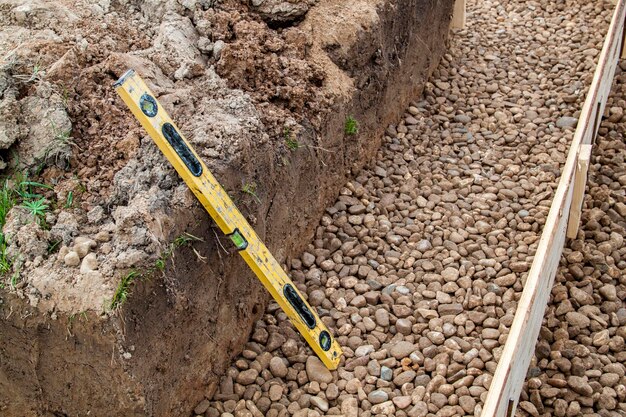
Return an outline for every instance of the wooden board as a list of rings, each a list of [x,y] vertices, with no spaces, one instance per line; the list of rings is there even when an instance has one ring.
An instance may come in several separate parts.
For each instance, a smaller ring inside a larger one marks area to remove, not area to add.
[[[455,29],[461,29],[465,28],[466,24],[466,0],[455,0],[454,9],[452,18],[451,23],[451,27]]]
[[[592,146],[591,144],[581,144],[579,148],[579,152],[576,171],[575,175],[572,201],[570,209],[566,237],[572,239],[576,238],[578,231],[582,209],[582,206],[586,183],[588,169],[590,161]]]
[[[626,57],[626,44],[625,40],[626,36],[626,31],[625,29],[622,33],[622,38],[621,53],[620,57],[621,59],[625,59]],[[611,2],[611,4],[616,5],[618,1],[619,0],[610,0]]]
[[[622,47],[621,43],[626,9],[626,0],[620,0],[617,4],[589,92],[586,99],[570,149],[544,228],[509,334],[493,378],[482,412],[481,417],[508,417],[514,414],[530,362],[533,354],[543,317],[563,248],[574,188],[573,184],[578,162],[579,148],[581,144],[591,144],[599,127],[599,123],[612,83],[615,67]]]

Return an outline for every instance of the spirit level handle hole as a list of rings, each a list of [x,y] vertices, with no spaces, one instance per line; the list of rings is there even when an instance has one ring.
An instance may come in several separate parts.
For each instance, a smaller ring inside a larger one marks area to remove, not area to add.
[[[314,315],[309,309],[303,300],[291,284],[286,284],[284,287],[283,292],[285,296],[289,302],[297,312],[298,314],[310,329],[314,329],[316,325],[316,320]]]
[[[162,129],[163,136],[167,139],[168,142],[173,148],[192,174],[197,177],[202,174],[202,165],[190,149],[172,124],[170,122],[163,124]]]

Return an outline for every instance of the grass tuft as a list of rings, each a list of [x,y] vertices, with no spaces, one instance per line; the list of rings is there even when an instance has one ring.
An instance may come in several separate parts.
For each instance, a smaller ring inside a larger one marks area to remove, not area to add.
[[[28,83],[37,81],[41,81],[44,75],[45,75],[45,71],[40,63],[36,63],[33,67],[32,71],[28,74],[19,74],[13,75],[14,78],[24,83]]]
[[[352,136],[357,134],[358,132],[358,123],[356,119],[354,119],[354,117],[350,115],[346,118],[344,131],[346,135]]]
[[[174,239],[174,241],[169,245],[167,249],[162,252],[160,256],[155,262],[155,269],[161,271],[165,269],[167,261],[173,257],[174,251],[180,247],[184,246],[188,246],[194,241],[202,241],[202,239],[193,235],[189,233],[185,232]],[[154,271],[149,271],[150,273]]]
[[[110,305],[111,309],[115,309],[122,305],[127,299],[130,294],[130,287],[133,282],[140,276],[137,271],[133,270],[123,277],[117,288],[113,298]]]
[[[7,253],[7,243],[2,229],[6,221],[7,214],[16,203],[16,196],[14,190],[10,186],[8,180],[5,180],[1,190],[0,191],[0,274],[4,275],[11,270],[12,263]]]
[[[74,199],[74,195],[73,191],[69,191],[67,195],[66,201],[64,207],[65,208],[71,208],[73,204]]]
[[[256,199],[259,204],[261,204],[261,201],[258,196],[256,192],[257,188],[257,186],[255,182],[251,182],[243,184],[242,188],[242,192],[252,196]]]
[[[302,146],[293,136],[290,129],[285,127],[284,132],[284,136],[286,145],[289,150],[294,151],[300,149]]]
[[[16,197],[14,189],[10,187],[8,179],[7,181],[6,179],[0,192],[0,227],[4,225],[6,221],[6,217],[8,213],[15,204],[16,202]]]
[[[18,205],[28,211],[38,223],[42,227],[46,227],[45,216],[49,208],[45,197],[38,193],[38,189],[54,189],[49,185],[29,180],[23,172],[17,171],[12,178],[5,178],[0,189],[0,275],[5,275],[14,269],[14,260],[8,255],[6,238],[2,230],[6,222],[8,213],[14,206]],[[10,282],[11,286],[15,286],[19,277],[19,272],[10,277]],[[55,250],[54,246],[50,249]]]
[[[42,198],[34,200],[30,200],[24,201],[20,207],[25,208],[41,226],[45,220],[45,216],[46,212],[49,207],[46,203],[46,199],[42,197]]]
[[[55,139],[62,143],[64,145],[74,145],[74,142],[72,137],[71,136],[71,130],[67,130],[67,131],[60,132],[56,134]]]
[[[194,241],[202,241],[202,239],[191,234],[185,232],[174,239],[155,262],[154,266],[149,268],[141,273],[135,270],[133,270],[123,277],[117,288],[113,298],[110,304],[110,308],[114,310],[122,306],[129,296],[132,284],[139,279],[149,278],[151,276],[157,271],[164,271],[168,260],[172,258],[175,250],[182,246],[189,246]]]

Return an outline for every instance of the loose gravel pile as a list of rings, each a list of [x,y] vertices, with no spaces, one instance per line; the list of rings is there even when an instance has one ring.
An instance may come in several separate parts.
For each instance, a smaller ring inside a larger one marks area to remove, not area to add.
[[[454,35],[451,48],[427,85],[423,99],[413,103],[397,126],[390,126],[376,160],[343,189],[334,206],[328,208],[307,251],[290,265],[293,279],[344,347],[345,361],[337,371],[329,372],[308,348],[276,303],[271,303],[241,355],[223,377],[216,394],[196,406],[195,415],[233,417],[343,415],[347,417],[380,415],[411,416],[479,415],[508,332],[546,218],[582,103],[611,17],[611,4],[591,1],[544,2],[511,1],[470,3],[469,28]],[[626,177],[622,94],[608,105],[610,122],[604,125],[591,172],[590,191],[579,237],[566,249],[564,266],[560,270],[518,413],[534,415],[625,415],[626,308],[626,251],[623,246]]]

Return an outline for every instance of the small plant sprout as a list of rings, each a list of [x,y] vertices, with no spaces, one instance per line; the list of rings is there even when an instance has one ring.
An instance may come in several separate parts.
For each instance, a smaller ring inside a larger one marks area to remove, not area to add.
[[[356,119],[355,120],[353,116],[350,115],[346,118],[344,131],[346,135],[352,136],[357,134],[358,132],[358,123]]]
[[[110,305],[111,309],[115,309],[121,306],[127,299],[130,294],[130,287],[133,282],[139,277],[139,273],[133,270],[123,277],[116,290]]]
[[[18,195],[20,197],[24,200],[32,199],[41,198],[42,196],[34,191],[35,188],[43,188],[51,190],[54,189],[49,185],[23,179],[18,181],[15,191]],[[16,176],[16,180],[19,178]]]
[[[162,271],[165,269],[166,263],[165,259],[161,258],[158,258],[155,263],[155,268],[161,271]]]
[[[67,208],[68,208],[72,207],[74,196],[74,195],[73,191],[69,191],[68,193],[64,207]]]
[[[12,262],[7,253],[7,245],[4,234],[2,232],[2,228],[6,221],[7,214],[16,203],[16,197],[14,189],[10,187],[8,180],[5,180],[1,190],[0,188],[0,274],[5,275],[12,269]]]
[[[256,189],[257,187],[256,183],[252,182],[247,183],[243,184],[242,188],[242,192],[243,192],[252,196],[256,199],[260,205],[261,201],[256,193]]]
[[[19,270],[12,274],[10,282],[10,285],[12,289],[15,289],[20,280],[20,275]]]
[[[22,74],[14,75],[14,79],[15,78],[25,83],[29,83],[35,81],[40,81],[45,73],[40,63],[34,65],[32,70],[30,74]]]
[[[32,216],[37,220],[41,222],[43,220],[47,210],[49,206],[46,204],[46,200],[42,196],[42,198],[34,200],[30,200],[24,201],[21,207],[27,209]]]
[[[7,254],[8,245],[2,230],[9,212],[14,206],[18,205],[28,211],[38,223],[40,226],[45,227],[45,215],[49,207],[45,198],[36,192],[37,189],[53,189],[50,185],[40,183],[28,180],[26,175],[20,171],[16,171],[11,179],[5,179],[0,190],[0,274],[4,275],[17,268],[17,273],[11,277],[11,283],[19,278],[19,259],[13,259]],[[57,248],[53,247],[50,249],[54,250]]]
[[[55,137],[55,139],[61,142],[62,144],[67,145],[74,145],[73,140],[71,137],[71,128],[70,130],[62,131],[57,133]]]
[[[70,95],[68,88],[63,84],[61,85],[62,89],[62,100],[64,108],[67,109],[69,108],[68,103],[69,105],[69,93]]]
[[[22,262],[21,256],[19,254],[12,265],[13,273],[10,278],[9,284],[12,289],[15,289],[17,285],[20,281],[21,279],[21,275],[20,271]]]
[[[5,225],[6,217],[11,208],[15,205],[15,198],[14,191],[9,185],[8,179],[7,181],[6,179],[0,192],[0,226]]]
[[[50,242],[47,249],[47,253],[50,254],[51,254],[55,252],[59,249],[59,246],[62,241],[63,240],[54,240]]]
[[[57,127],[53,120],[49,120],[51,126],[54,133],[54,139],[58,141],[64,145],[74,145],[73,139],[71,136],[72,131],[71,127],[66,130],[62,130]]]
[[[294,151],[302,147],[302,146],[293,136],[290,129],[287,126],[284,131],[284,136],[286,145],[289,150]]]
[[[7,248],[5,242],[1,242],[3,243],[0,246],[0,274],[4,275],[10,271],[12,266],[12,263],[7,253],[6,252]]]
[[[202,241],[204,240],[200,238],[193,235],[189,233],[186,232],[182,234],[175,238],[173,243],[175,247],[176,248],[187,245],[191,242],[194,241]]]
[[[168,259],[173,259],[175,250],[183,246],[188,246],[194,241],[202,241],[204,240],[189,233],[185,232],[177,237],[171,242],[166,250],[162,251],[160,256],[155,262],[154,269],[148,271],[149,274],[155,271],[153,270],[163,271],[165,270]]]

